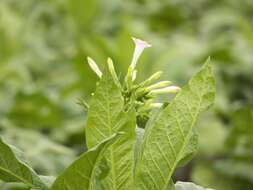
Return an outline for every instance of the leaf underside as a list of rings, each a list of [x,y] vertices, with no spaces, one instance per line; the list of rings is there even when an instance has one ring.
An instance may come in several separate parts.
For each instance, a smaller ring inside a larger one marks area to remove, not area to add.
[[[213,103],[215,94],[215,84],[212,72],[211,65],[207,62],[202,68],[182,90],[169,105],[159,112],[155,119],[153,119],[148,123],[139,155],[136,166],[135,181],[135,190],[166,190],[168,189],[172,174],[179,163],[184,157],[192,135],[193,130],[192,129],[195,122],[200,112],[208,108]]]

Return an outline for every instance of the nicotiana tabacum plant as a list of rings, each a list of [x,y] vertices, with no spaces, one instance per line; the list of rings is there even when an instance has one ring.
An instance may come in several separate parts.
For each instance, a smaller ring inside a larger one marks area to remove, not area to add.
[[[208,59],[201,69],[189,82],[185,87],[181,88],[172,85],[170,81],[158,81],[161,75],[161,71],[156,73],[142,82],[136,83],[137,70],[136,64],[144,49],[152,46],[146,42],[139,39],[133,38],[135,49],[132,60],[124,80],[120,80],[114,68],[113,62],[109,57],[102,71],[92,59],[88,58],[89,65],[99,78],[96,89],[92,95],[91,102],[83,104],[88,111],[85,133],[87,150],[58,177],[50,177],[40,176],[26,164],[15,147],[6,144],[4,140],[0,140],[0,179],[6,182],[22,182],[32,189],[47,190],[176,190],[204,190],[204,188],[189,182],[178,182],[174,184],[172,176],[176,168],[183,166],[193,157],[197,150],[198,136],[194,129],[194,125],[200,112],[204,111],[213,103],[215,95],[215,83],[211,66]],[[161,103],[155,102],[158,95],[170,93],[177,94],[171,102]]]

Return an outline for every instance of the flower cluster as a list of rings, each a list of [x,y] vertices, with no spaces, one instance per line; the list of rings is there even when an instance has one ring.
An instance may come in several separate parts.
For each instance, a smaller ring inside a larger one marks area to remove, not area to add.
[[[144,81],[138,84],[134,83],[137,77],[137,68],[136,70],[137,63],[144,49],[151,47],[150,44],[142,40],[136,38],[132,38],[135,45],[135,47],[131,63],[128,70],[123,86],[120,82],[115,71],[112,59],[109,57],[107,61],[109,69],[113,77],[115,82],[122,90],[123,96],[124,96],[126,105],[134,100],[135,108],[137,112],[137,117],[140,121],[140,123],[144,123],[148,118],[148,113],[154,108],[159,108],[164,104],[155,102],[157,96],[164,94],[174,94],[180,91],[181,89],[180,87],[172,85],[172,81],[162,81],[156,82],[160,79],[162,72],[160,71],[155,73],[148,78]],[[103,74],[97,65],[94,60],[88,57],[88,62],[90,67],[96,74],[100,79]]]

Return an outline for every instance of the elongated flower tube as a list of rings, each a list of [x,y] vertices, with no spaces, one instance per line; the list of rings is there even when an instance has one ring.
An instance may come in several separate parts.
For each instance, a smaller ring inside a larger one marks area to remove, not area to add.
[[[148,43],[142,40],[132,37],[133,40],[135,44],[135,47],[132,60],[130,66],[129,65],[128,72],[126,78],[126,83],[128,88],[131,88],[132,83],[136,77],[136,76],[133,75],[133,73],[136,67],[137,63],[138,60],[142,53],[145,48],[151,47],[152,46]]]
[[[97,75],[100,79],[102,76],[102,72],[101,71],[93,59],[89,57],[87,57],[87,60],[90,67]]]
[[[161,94],[174,93],[178,93],[181,89],[180,87],[174,86],[170,86],[168,87],[167,87],[159,89],[152,90],[149,94],[150,95],[157,95]]]
[[[145,41],[132,37],[133,40],[135,44],[135,48],[133,56],[130,67],[132,68],[133,71],[136,68],[137,62],[142,53],[145,48],[147,48],[151,47],[151,45]]]
[[[149,86],[145,88],[146,90],[150,91],[155,89],[167,87],[173,83],[170,81],[161,81],[157,83]]]
[[[159,82],[154,84],[146,87],[139,88],[136,93],[137,97],[142,96],[145,94],[149,93],[149,92],[154,90],[157,89],[161,89],[167,87],[172,84],[171,81],[161,81]]]

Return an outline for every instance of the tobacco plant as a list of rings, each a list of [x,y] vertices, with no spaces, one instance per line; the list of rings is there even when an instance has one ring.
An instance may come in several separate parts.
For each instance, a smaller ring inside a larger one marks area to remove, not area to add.
[[[6,182],[22,182],[32,189],[43,190],[137,190],[179,190],[183,189],[194,190],[203,190],[206,189],[189,182],[178,182],[174,184],[172,177],[176,168],[184,166],[193,157],[197,150],[198,140],[198,135],[194,128],[198,115],[213,104],[215,93],[215,83],[209,58],[201,69],[189,82],[185,87],[181,88],[172,85],[170,81],[158,81],[162,72],[157,72],[142,82],[136,83],[137,71],[136,66],[138,60],[144,49],[152,46],[146,42],[133,37],[135,48],[132,61],[129,67],[125,78],[119,78],[114,68],[113,62],[109,57],[102,71],[98,67],[94,60],[88,58],[89,65],[99,78],[95,91],[92,95],[90,103],[82,102],[88,112],[87,120],[85,128],[86,145],[88,150],[78,158],[61,174],[57,178],[38,175],[24,160],[20,151],[0,138],[0,179]],[[156,102],[159,95],[172,94],[176,94],[175,99],[162,103]]]

